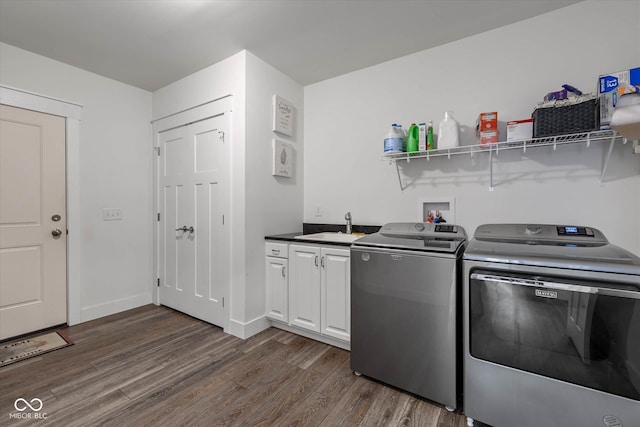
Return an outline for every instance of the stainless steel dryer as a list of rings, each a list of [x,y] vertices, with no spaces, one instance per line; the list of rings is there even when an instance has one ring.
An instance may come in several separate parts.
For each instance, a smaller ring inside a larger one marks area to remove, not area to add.
[[[379,232],[359,239],[351,246],[351,366],[352,370],[444,405],[453,410],[458,406],[461,389],[461,338],[459,326],[461,314],[460,288],[461,258],[467,240],[463,227],[447,224],[413,223],[391,223],[382,227]]]
[[[640,257],[609,243],[599,230],[588,227],[556,225],[495,224],[479,226],[464,255],[463,305],[464,319],[464,411],[471,426],[474,419],[497,427],[572,426],[640,427]]]

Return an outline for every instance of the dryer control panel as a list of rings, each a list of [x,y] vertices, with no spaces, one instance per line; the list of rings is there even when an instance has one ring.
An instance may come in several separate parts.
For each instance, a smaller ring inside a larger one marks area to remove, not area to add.
[[[574,245],[603,245],[608,243],[608,241],[602,232],[592,227],[572,225],[542,224],[486,224],[478,227],[474,234],[474,238],[485,241],[506,242],[529,244]]]

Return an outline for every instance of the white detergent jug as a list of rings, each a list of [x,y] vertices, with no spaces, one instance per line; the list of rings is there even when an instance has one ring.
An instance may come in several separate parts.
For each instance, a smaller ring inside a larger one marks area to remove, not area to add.
[[[404,151],[405,136],[401,126],[394,123],[391,128],[388,135],[384,140],[384,153],[395,153]]]
[[[439,127],[439,131],[437,144],[437,148],[440,149],[454,148],[459,147],[459,129],[458,122],[455,120],[450,112],[445,112],[445,118],[440,122]]]

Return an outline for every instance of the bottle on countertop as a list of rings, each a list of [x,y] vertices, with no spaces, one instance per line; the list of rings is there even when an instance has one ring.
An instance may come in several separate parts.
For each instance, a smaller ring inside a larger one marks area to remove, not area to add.
[[[438,148],[440,149],[455,148],[459,146],[459,130],[458,123],[453,117],[451,113],[447,111],[445,114],[445,118],[441,121],[439,126],[438,143]]]
[[[395,123],[393,123],[389,132],[384,140],[384,153],[395,153],[404,151],[405,138],[404,133],[401,126]]]

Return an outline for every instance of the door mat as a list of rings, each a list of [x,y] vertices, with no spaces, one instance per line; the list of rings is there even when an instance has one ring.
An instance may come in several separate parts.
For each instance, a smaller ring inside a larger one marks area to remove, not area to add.
[[[72,341],[60,331],[53,331],[46,333],[30,337],[11,343],[0,345],[0,367],[1,367],[33,357],[62,348],[73,345]]]

